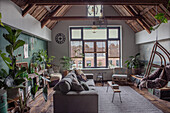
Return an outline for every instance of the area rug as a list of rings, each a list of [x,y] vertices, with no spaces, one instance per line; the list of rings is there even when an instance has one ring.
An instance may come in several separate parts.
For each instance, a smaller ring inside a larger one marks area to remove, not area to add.
[[[110,86],[108,92],[106,92],[107,87],[96,87],[96,89],[99,95],[99,113],[164,113],[161,110],[156,107],[150,102],[141,95],[131,88],[132,87],[126,86],[120,86],[119,89],[121,90],[122,104],[119,99],[119,94],[117,93],[115,94],[113,103],[111,102],[112,100],[113,92]]]

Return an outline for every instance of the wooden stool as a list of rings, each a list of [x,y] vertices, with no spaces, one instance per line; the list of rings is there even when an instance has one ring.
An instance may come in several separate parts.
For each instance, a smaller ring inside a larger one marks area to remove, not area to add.
[[[121,91],[118,89],[113,89],[113,93],[112,102],[113,103],[114,98],[114,94],[117,93],[119,93],[120,102],[122,103],[121,98],[121,94],[120,96]]]

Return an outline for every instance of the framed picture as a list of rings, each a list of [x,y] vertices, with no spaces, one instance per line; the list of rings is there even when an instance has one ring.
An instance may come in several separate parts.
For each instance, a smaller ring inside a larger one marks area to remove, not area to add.
[[[24,58],[28,58],[28,51],[29,47],[28,49],[28,44],[24,44]]]

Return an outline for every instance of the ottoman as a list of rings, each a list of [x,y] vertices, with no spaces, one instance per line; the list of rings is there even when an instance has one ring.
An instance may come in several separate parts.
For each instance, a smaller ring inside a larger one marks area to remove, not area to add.
[[[127,82],[127,75],[123,74],[113,74],[112,77],[112,81],[116,82],[120,81],[121,82]]]
[[[58,83],[62,78],[62,74],[60,73],[52,73],[54,74],[50,74],[50,81],[51,81],[49,85],[51,87],[55,86],[57,82]]]

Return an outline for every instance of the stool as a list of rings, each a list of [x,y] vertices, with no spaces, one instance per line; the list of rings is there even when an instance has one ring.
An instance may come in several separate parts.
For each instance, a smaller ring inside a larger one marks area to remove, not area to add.
[[[119,93],[120,102],[122,103],[121,98],[121,94],[120,96],[121,91],[118,89],[113,89],[113,93],[112,102],[113,103],[114,98],[114,94],[117,93]]]

